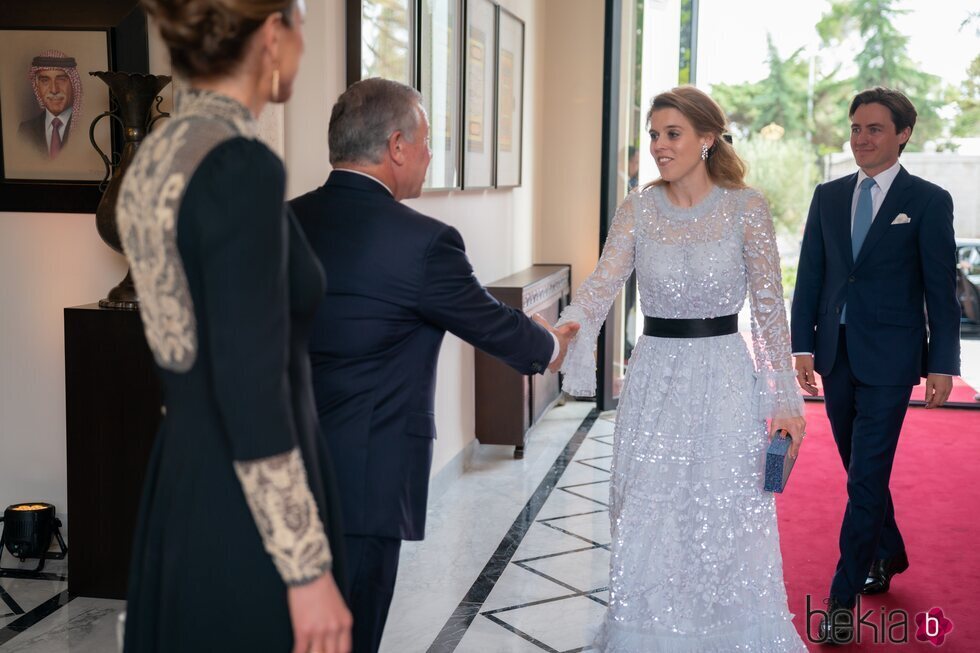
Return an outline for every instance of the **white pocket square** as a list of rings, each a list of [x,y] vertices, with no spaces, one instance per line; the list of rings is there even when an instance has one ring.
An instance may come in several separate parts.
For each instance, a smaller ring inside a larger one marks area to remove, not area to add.
[[[906,224],[910,222],[910,219],[908,215],[904,213],[900,213],[891,223],[891,225]]]

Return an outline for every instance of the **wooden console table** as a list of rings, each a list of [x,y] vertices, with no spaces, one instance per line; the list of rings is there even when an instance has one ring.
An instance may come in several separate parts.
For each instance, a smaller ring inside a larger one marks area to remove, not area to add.
[[[138,311],[103,309],[93,304],[64,309],[66,384],[68,513],[69,522],[68,590],[71,594],[90,597],[125,599],[132,542],[147,464],[161,416],[161,390]]]
[[[475,434],[480,443],[511,445],[515,447],[515,458],[522,458],[529,430],[561,397],[559,375],[547,371],[542,375],[524,376],[498,360],[478,350],[475,361]],[[506,305],[519,309],[530,316],[538,312],[553,325],[561,311],[570,301],[571,267],[567,265],[535,265],[488,285],[489,293]]]

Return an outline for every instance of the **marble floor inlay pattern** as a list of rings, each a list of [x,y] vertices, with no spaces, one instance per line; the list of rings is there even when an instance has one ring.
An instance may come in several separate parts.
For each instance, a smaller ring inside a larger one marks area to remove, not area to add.
[[[15,567],[18,571],[0,576],[0,651],[8,653],[113,653],[117,648],[116,625],[119,613],[124,609],[124,602],[74,597],[67,590],[67,560],[47,562],[42,573],[35,575],[27,572],[36,566],[36,560],[19,563],[4,558],[3,567]]]
[[[602,619],[608,601],[609,537],[608,493],[613,417],[605,414],[588,425],[588,430],[555,486],[547,495],[539,512],[504,571],[500,575],[472,623],[457,642],[436,639],[428,649],[429,653],[468,653],[542,651],[568,653],[592,650],[591,644]]]

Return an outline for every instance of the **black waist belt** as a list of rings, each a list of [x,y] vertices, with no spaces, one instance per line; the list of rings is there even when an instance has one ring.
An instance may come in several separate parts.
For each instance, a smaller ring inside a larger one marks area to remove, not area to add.
[[[644,323],[644,335],[663,338],[694,338],[713,337],[733,334],[738,332],[738,314],[713,318],[695,319],[674,319],[658,318],[646,316]]]

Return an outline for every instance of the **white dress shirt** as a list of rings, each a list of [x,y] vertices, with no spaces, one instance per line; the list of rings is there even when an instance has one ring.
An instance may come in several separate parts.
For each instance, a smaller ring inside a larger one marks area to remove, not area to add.
[[[889,190],[901,168],[900,164],[897,160],[892,166],[873,177],[875,184],[870,190],[872,202],[872,224]],[[859,170],[858,176],[853,195],[851,210],[851,228],[853,232],[854,221],[860,190],[860,186],[864,179],[869,177],[863,170]]]
[[[338,170],[363,176],[374,181],[380,185],[394,198],[394,195],[390,188],[383,182],[372,175],[364,172],[347,168],[335,168]],[[560,344],[555,334],[549,331],[554,343],[552,355],[549,361],[549,365],[556,360],[560,352]]]

